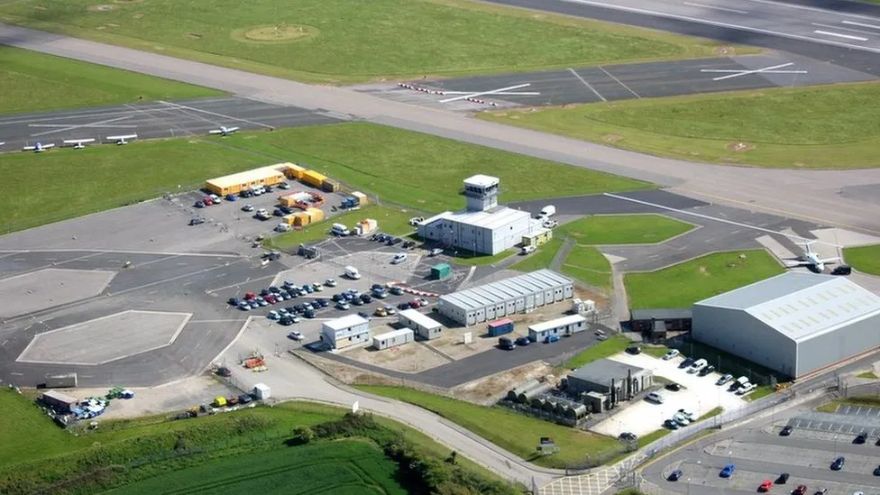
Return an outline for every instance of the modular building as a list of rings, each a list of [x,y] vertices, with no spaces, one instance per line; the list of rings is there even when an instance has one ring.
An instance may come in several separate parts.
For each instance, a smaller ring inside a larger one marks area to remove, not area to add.
[[[514,324],[513,321],[507,318],[497,320],[490,322],[487,326],[488,335],[492,337],[496,337],[505,334],[513,332],[514,328]]]
[[[428,340],[434,339],[440,336],[442,332],[442,325],[438,322],[423,314],[414,309],[402,310],[398,315],[398,323],[413,330],[421,339]]]
[[[558,336],[569,336],[587,329],[587,320],[583,316],[579,315],[571,315],[540,323],[529,326],[528,330],[529,334],[529,339],[534,342],[541,342],[551,335]]]
[[[317,188],[321,188],[325,180],[327,180],[327,177],[320,173],[313,170],[305,170],[302,174],[300,180],[304,183],[313,187]]]
[[[77,403],[76,399],[63,393],[53,390],[43,393],[40,398],[43,403],[60,413],[68,413]]]
[[[442,315],[461,325],[468,326],[531,310],[535,308],[573,298],[573,284],[572,280],[548,269],[543,269],[537,271],[441,296],[438,302],[437,309]]]
[[[373,347],[378,350],[382,350],[412,342],[414,339],[414,334],[412,330],[408,328],[401,329],[377,335],[373,337]]]
[[[260,186],[271,186],[285,181],[285,176],[283,172],[283,164],[270,166],[264,167],[216,178],[206,181],[205,188],[211,192],[220,196],[224,196],[228,194],[238,194],[243,191],[252,188]]]
[[[431,267],[430,279],[435,280],[442,280],[448,278],[452,273],[452,267],[447,263],[439,263]]]
[[[693,326],[691,334],[695,340],[738,356],[794,378],[802,377],[880,347],[880,297],[844,277],[798,272],[788,272],[696,303],[693,308]]]
[[[465,180],[464,194],[467,200],[467,207],[464,211],[456,212],[447,211],[422,221],[417,226],[419,235],[422,239],[447,247],[456,248],[466,252],[494,255],[519,244],[525,236],[537,231],[542,228],[539,221],[532,219],[529,213],[498,205],[499,178],[482,175],[476,175]]]
[[[523,235],[521,242],[522,246],[540,246],[552,239],[552,230],[547,228],[541,227],[530,233]]]
[[[618,362],[610,359],[601,359],[587,364],[573,371],[566,379],[566,390],[573,395],[587,394],[593,392],[606,395],[611,405],[624,400],[629,400],[653,385],[653,376],[652,371]]]
[[[365,319],[355,314],[328,321],[323,323],[320,339],[328,348],[335,350],[342,349],[354,346],[368,344],[370,340],[369,322]]]
[[[283,164],[284,166],[284,172],[287,177],[293,180],[300,180],[307,169],[301,166],[288,162]]]

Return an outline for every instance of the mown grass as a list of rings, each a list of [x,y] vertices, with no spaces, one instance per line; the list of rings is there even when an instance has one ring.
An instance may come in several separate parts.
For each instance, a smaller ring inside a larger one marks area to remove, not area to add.
[[[563,273],[592,286],[607,290],[611,288],[611,267],[609,262],[597,248],[591,246],[576,244],[563,261],[561,268]]]
[[[141,101],[181,99],[224,94],[219,91],[103,66],[6,46],[0,46],[0,104],[0,113],[20,113],[128,103],[136,103]]]
[[[872,371],[866,371],[864,372],[860,373],[856,376],[859,378],[868,379],[876,379],[880,378]]]
[[[864,273],[880,276],[880,245],[871,245],[869,246],[853,247],[845,248],[843,253],[845,261],[855,269]]]
[[[828,403],[822,405],[816,408],[816,411],[833,413],[837,411],[840,406],[844,405],[880,407],[880,397],[872,396],[857,396],[844,399],[834,400]]]
[[[667,216],[656,214],[635,214],[631,215],[597,215],[587,216],[561,226],[556,230],[567,236],[574,238],[577,243],[590,245],[649,244],[662,242],[676,236],[692,230],[694,226]]]
[[[509,268],[525,272],[533,271],[545,268],[549,268],[554,258],[564,242],[563,238],[555,235],[550,241],[538,247],[536,251],[511,266]]]
[[[698,421],[701,421],[712,418],[719,415],[723,412],[723,408],[719,406],[712,409],[698,418]]]
[[[509,249],[493,255],[489,255],[477,253],[474,255],[463,250],[460,250],[450,258],[456,264],[468,266],[482,266],[494,264],[504,260],[516,254],[519,250],[515,249]]]
[[[402,387],[358,385],[364,391],[414,404],[434,412],[455,423],[525,459],[546,467],[560,468],[581,463],[587,458],[604,455],[620,447],[619,443],[612,438],[584,432],[579,430],[558,425],[496,406],[488,407]],[[550,436],[561,450],[557,453],[549,456],[538,456],[535,452],[539,438]]]
[[[675,308],[688,307],[700,300],[759,281],[782,272],[783,268],[765,249],[714,253],[652,272],[627,273],[624,278],[631,309],[654,308]]]
[[[616,334],[601,342],[580,352],[565,362],[564,367],[571,369],[576,369],[588,363],[611,356],[624,351],[632,342],[627,338],[621,335]]]
[[[802,88],[779,88],[737,92],[635,100],[523,111],[508,111],[480,114],[481,118],[507,123],[652,154],[702,162],[725,163],[774,168],[823,169],[871,168],[880,165],[876,150],[880,145],[880,122],[876,118],[876,102],[880,97],[880,83],[860,83],[856,84]]]
[[[206,179],[277,162],[291,161],[312,167],[349,186],[378,196],[380,202],[388,202],[422,211],[435,212],[462,208],[464,201],[459,192],[463,179],[477,172],[499,176],[504,186],[503,200],[511,201],[594,192],[642,189],[652,187],[647,183],[404,130],[364,123],[338,124],[282,129],[271,132],[240,133],[222,140],[205,138],[140,141],[124,147],[96,146],[74,152],[70,150],[53,150],[39,155],[23,153],[5,156],[0,163],[0,175],[17,179],[0,181],[0,231],[18,230],[157,197],[166,192],[179,192],[202,186]],[[538,185],[531,178],[532,170],[543,170],[547,178]],[[64,208],[46,207],[63,204]],[[20,194],[23,187],[29,194]]]
[[[656,430],[646,435],[639,437],[637,441],[639,448],[642,448],[663,437],[672,432],[665,428],[661,428],[663,429]]]
[[[768,384],[759,386],[754,390],[745,396],[744,399],[751,402],[769,395],[775,393],[775,387]]]
[[[0,5],[0,19],[8,22],[251,71],[316,82],[349,82],[392,77],[414,77],[519,71],[625,61],[713,56],[716,46],[714,42],[619,25],[459,0],[372,0],[366,3],[349,0],[304,0],[282,4],[273,0],[255,0],[245,3],[234,0],[217,0],[196,4],[171,0],[109,2],[109,10],[97,11],[92,0],[71,0],[49,3],[25,0]],[[257,40],[249,30],[267,27],[268,40]],[[276,36],[289,32],[299,39],[286,41]]]
[[[358,221],[368,218],[378,220],[378,230],[392,235],[401,236],[410,233],[413,229],[409,224],[409,219],[414,216],[413,212],[391,207],[375,205],[368,205],[357,210],[350,211],[317,223],[309,225],[300,231],[293,231],[277,235],[269,239],[266,245],[279,249],[288,249],[302,244],[306,244],[325,239],[329,236],[330,227],[334,223],[341,223],[352,229]]]

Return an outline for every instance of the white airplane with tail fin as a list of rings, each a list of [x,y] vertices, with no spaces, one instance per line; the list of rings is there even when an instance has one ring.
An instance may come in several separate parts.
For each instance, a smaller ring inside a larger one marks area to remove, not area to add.
[[[128,134],[130,135],[107,136],[106,140],[110,141],[114,141],[118,145],[123,145],[128,144],[128,140],[133,140],[138,138],[138,134]]]
[[[43,143],[38,142],[34,145],[30,145],[23,147],[23,151],[32,151],[38,153],[45,151],[54,147],[54,143],[41,144]]]
[[[809,268],[812,271],[819,273],[823,272],[826,264],[833,264],[840,260],[840,257],[824,258],[820,258],[818,253],[814,252],[811,245],[815,243],[815,241],[808,241],[804,243],[804,252],[797,260],[788,260],[786,264],[790,267],[805,266]]]
[[[236,132],[241,128],[237,127],[228,127],[222,126],[218,129],[209,130],[209,134],[214,135],[228,136]]]
[[[86,144],[92,143],[96,140],[92,138],[87,138],[85,139],[79,139],[63,140],[63,144],[71,146],[75,149],[84,149]]]

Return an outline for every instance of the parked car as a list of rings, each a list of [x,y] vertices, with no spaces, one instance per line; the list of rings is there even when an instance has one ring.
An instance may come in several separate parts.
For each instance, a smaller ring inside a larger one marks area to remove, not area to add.
[[[867,433],[865,432],[861,432],[854,438],[853,443],[856,444],[862,444],[866,443],[867,437]]]
[[[249,204],[246,204],[240,209],[244,212],[253,212],[255,209],[253,205]]]
[[[845,462],[845,458],[843,456],[839,456],[832,462],[831,467],[830,465],[831,470],[837,471],[841,470],[844,466]]]
[[[680,428],[680,427],[677,422],[671,419],[668,419],[664,421],[663,426],[671,430],[676,430]]]
[[[239,404],[247,404],[253,401],[252,395],[248,394],[242,394],[238,396],[238,400]]]
[[[631,432],[622,432],[618,437],[619,440],[628,441],[635,441],[639,438],[638,437],[637,435]]]
[[[723,467],[724,468],[720,471],[719,476],[724,478],[728,478],[732,477],[736,469],[735,464],[728,464]]]
[[[828,493],[828,489],[826,488],[820,488],[814,492],[814,495],[825,495]]]
[[[679,369],[682,369],[690,367],[696,360],[695,359],[690,357],[686,357],[679,365]]]
[[[203,208],[206,206],[204,202],[200,200],[199,200],[194,203],[194,207],[197,208]]]
[[[880,476],[880,465],[878,465],[878,467],[874,469],[874,471],[873,472],[874,476]]]
[[[745,395],[751,392],[757,388],[757,386],[758,385],[747,382],[739,388],[736,392],[737,395]]]
[[[238,200],[238,197],[233,194],[227,194],[225,197],[226,200],[232,202],[234,202]]]
[[[314,304],[315,303],[322,308],[329,306],[329,302],[327,299],[323,298],[317,298],[314,300]]]
[[[561,338],[557,335],[549,335],[545,337],[544,342],[548,344],[558,342]]]
[[[686,426],[690,424],[691,420],[689,419],[684,415],[680,413],[675,413],[671,419],[677,423],[682,426]]]
[[[334,308],[345,311],[350,309],[350,304],[344,301],[338,301]]]
[[[282,326],[289,326],[293,324],[293,320],[291,316],[287,315],[283,315],[278,321]]]
[[[760,492],[768,492],[773,486],[773,482],[770,480],[766,480],[762,481],[758,488],[759,493]]]
[[[693,374],[697,373],[703,369],[708,365],[707,361],[704,359],[699,359],[693,363],[689,368],[688,366],[687,372]]]
[[[397,286],[393,286],[389,290],[392,295],[399,296],[404,294],[404,292],[402,288]]]
[[[364,311],[361,311],[357,313],[360,317],[366,320],[371,320],[370,314]]]
[[[833,275],[841,275],[845,276],[851,274],[852,270],[851,266],[843,264],[834,268],[831,273]]]
[[[234,297],[230,297],[227,302],[228,304],[232,306],[236,306],[241,302],[238,298]]]
[[[673,470],[667,478],[668,481],[670,481],[674,482],[679,480],[683,475],[683,474],[682,470],[679,469]]]
[[[664,360],[670,360],[680,355],[680,351],[676,349],[669,349],[662,358]]]
[[[785,472],[780,474],[776,481],[776,484],[786,484],[789,478],[789,473]]]
[[[715,385],[719,386],[723,386],[724,385],[732,380],[733,380],[733,376],[730,374],[725,374],[720,378],[716,381]]]
[[[679,413],[689,420],[691,422],[696,421],[697,417],[695,413],[682,408],[677,411]]]
[[[505,350],[513,350],[517,347],[513,340],[507,337],[500,337],[498,340],[498,348]]]
[[[806,485],[798,485],[794,491],[793,490],[792,495],[806,495],[808,489]]]
[[[523,336],[519,337],[515,340],[516,345],[521,346],[525,346],[530,345],[531,341],[528,337]]]
[[[277,311],[273,310],[272,310],[267,314],[267,318],[271,320],[278,320],[280,317],[279,313]]]
[[[683,388],[680,384],[676,383],[670,383],[665,386],[665,389],[672,391],[679,391]]]
[[[381,306],[380,306],[376,308],[374,312],[374,316],[379,317],[386,317],[388,314],[385,308]]]
[[[351,304],[356,306],[360,306],[364,304],[364,301],[359,297],[353,297],[350,301]]]
[[[239,305],[238,303],[238,308],[244,311],[248,311],[252,308],[248,301],[240,301]]]
[[[389,316],[397,314],[397,312],[395,308],[393,306],[386,304],[384,307],[384,308]]]
[[[324,285],[328,287],[335,287],[338,285],[337,284],[336,280],[332,278],[327,278],[329,279],[325,280]]]
[[[656,392],[651,392],[647,394],[646,399],[647,400],[651,402],[654,402],[658,404],[663,404],[664,400],[663,396]]]
[[[407,259],[407,254],[405,253],[399,253],[394,255],[391,262],[393,264],[397,264],[401,263]]]
[[[190,219],[189,225],[192,226],[199,225],[205,223],[206,220],[202,217],[194,217]]]
[[[625,351],[630,354],[636,355],[641,353],[641,349],[640,346],[636,345],[629,345],[631,346],[627,347]]]
[[[402,302],[397,305],[397,309],[402,310],[410,309],[410,303],[408,302]]]
[[[702,377],[710,374],[715,371],[715,367],[711,365],[710,365],[703,368],[698,372],[698,376]]]
[[[437,256],[443,253],[443,249],[439,248],[434,248],[430,250],[429,255],[430,256],[432,257]]]
[[[779,434],[781,436],[790,436],[793,431],[793,427],[789,425],[788,425],[783,428],[782,429]]]
[[[307,309],[303,314],[304,317],[310,319],[312,319],[316,317],[316,312],[312,309]]]

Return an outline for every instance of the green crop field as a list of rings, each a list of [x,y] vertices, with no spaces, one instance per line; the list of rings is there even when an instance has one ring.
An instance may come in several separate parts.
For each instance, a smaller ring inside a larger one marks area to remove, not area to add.
[[[655,214],[635,214],[633,215],[600,215],[588,216],[560,226],[556,231],[575,239],[577,243],[591,245],[646,244],[662,242],[693,229],[693,225],[685,223],[667,216]]]
[[[6,156],[0,163],[0,174],[17,180],[0,182],[0,232],[23,229],[159,196],[166,192],[178,192],[203,186],[205,179],[283,161],[291,161],[309,166],[352,187],[378,196],[380,202],[385,201],[427,212],[462,208],[464,200],[459,194],[462,180],[476,172],[500,176],[504,192],[502,200],[511,201],[580,194],[650,188],[650,184],[621,177],[394,128],[364,123],[338,124],[282,129],[271,132],[242,133],[223,139],[206,138],[140,141],[124,147],[96,146],[76,151],[58,149],[40,154],[25,153]],[[536,183],[532,176],[534,170],[541,170],[543,179]],[[46,208],[47,204],[64,204],[65,208]],[[29,190],[27,195],[20,195],[21,188]]]
[[[877,102],[880,98],[880,83],[860,83],[843,85],[802,88],[782,88],[665,98],[655,98],[524,111],[508,111],[479,114],[482,118],[653,154],[701,162],[724,163],[773,168],[830,169],[872,168],[880,166],[877,150],[880,146],[880,121],[876,117]]]
[[[0,3],[0,20],[215,64],[309,81],[348,82],[384,78],[502,72],[639,60],[710,56],[717,52],[713,42],[636,28],[459,0],[299,0],[293,3],[274,0],[185,2],[176,0],[118,1],[98,5],[91,0],[67,0],[62,2],[20,1]]]
[[[580,464],[589,459],[606,456],[620,448],[620,444],[615,439],[562,426],[505,409],[499,406],[488,407],[402,387],[378,386],[364,386],[357,387],[368,392],[411,403],[432,411],[517,455],[540,465],[557,468]],[[537,456],[534,451],[541,436],[550,436],[560,448],[560,452],[549,456]]]
[[[853,247],[844,249],[844,260],[850,265],[857,270],[866,273],[880,276],[880,245],[872,245],[870,246]]]
[[[5,46],[0,46],[0,101],[0,113],[16,113],[53,110],[92,106],[131,103],[142,101],[192,98],[223,94],[218,91],[102,66]]]
[[[754,250],[723,252],[706,255],[689,261],[651,272],[629,273],[625,275],[625,283],[631,309],[654,308],[675,308],[688,307],[700,300],[753,283],[783,272],[783,268],[774,257],[764,250]]]
[[[397,465],[385,457],[380,449],[371,443],[347,440],[267,451],[248,455],[222,459],[204,465],[184,469],[161,475],[108,492],[114,494],[163,494],[167,495],[227,492],[231,491],[256,492],[262,494],[311,494],[315,493],[401,495],[408,493],[395,479]]]
[[[351,228],[360,220],[368,218],[377,220],[379,231],[393,235],[402,236],[412,232],[413,228],[409,224],[409,219],[413,217],[415,212],[407,211],[395,208],[375,205],[369,205],[356,210],[347,212],[324,221],[308,226],[300,231],[293,231],[277,235],[270,239],[269,246],[281,249],[287,249],[297,246],[302,243],[306,244],[327,238],[332,223],[341,223]]]

